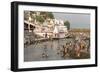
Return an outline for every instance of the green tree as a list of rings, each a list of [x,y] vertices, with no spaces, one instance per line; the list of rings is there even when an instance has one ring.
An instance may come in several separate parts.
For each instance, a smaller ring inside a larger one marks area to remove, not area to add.
[[[30,17],[31,17],[33,22],[35,21],[33,20],[39,21],[37,22],[43,23],[47,18],[54,19],[54,17],[52,13],[53,12],[40,12],[40,14],[39,15],[35,15],[34,17],[34,14],[38,13],[34,11],[24,11],[24,20],[28,20],[29,18]]]
[[[50,12],[47,12],[47,17],[53,19],[54,19],[54,15]]]
[[[41,23],[42,23],[46,20],[41,16],[36,16],[36,20]]]
[[[64,24],[68,29],[69,31],[70,27],[70,22],[69,21],[65,21]]]
[[[54,17],[52,13],[53,12],[40,12],[40,16],[41,14],[46,20],[46,18],[50,18],[53,19]]]

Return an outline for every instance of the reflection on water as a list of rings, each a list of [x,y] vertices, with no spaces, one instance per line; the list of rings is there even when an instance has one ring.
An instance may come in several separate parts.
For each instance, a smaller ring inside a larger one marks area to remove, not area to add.
[[[44,42],[37,42],[31,45],[24,49],[24,61],[38,61],[53,60],[58,60],[71,59],[75,59],[73,57],[74,53],[73,50],[74,52],[75,48],[73,44],[75,44],[74,40],[71,38],[67,38],[69,39],[65,39],[53,40],[52,42],[52,40]],[[64,45],[68,45],[66,44],[69,43],[68,46],[70,46],[70,49],[71,50],[73,51],[69,52],[68,52],[69,51],[65,49],[64,51]],[[84,42],[88,45],[86,46],[89,46],[89,40],[87,40]],[[66,54],[66,52],[70,53],[68,54]],[[88,47],[87,51],[89,48],[90,47]],[[89,55],[89,50],[88,53]],[[72,53],[73,55],[70,54]],[[90,57],[85,57],[88,58]],[[73,45],[71,46],[69,45]]]

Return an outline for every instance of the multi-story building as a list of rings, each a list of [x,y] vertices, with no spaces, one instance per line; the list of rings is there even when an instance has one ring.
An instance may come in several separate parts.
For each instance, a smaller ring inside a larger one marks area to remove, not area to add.
[[[68,34],[67,28],[68,27],[64,26],[64,21],[63,20],[53,19],[49,19],[49,18],[44,21],[43,24],[39,25],[38,24],[38,23],[35,19],[34,22],[31,22],[32,20],[30,16],[28,21],[26,21],[28,22],[26,27],[25,28],[29,29],[29,33],[30,31],[31,26],[33,28],[32,26],[36,27],[35,28],[33,32],[37,35],[38,35],[45,38],[62,38],[66,37],[67,32]],[[35,16],[36,15],[40,15],[40,12],[39,12],[34,15]],[[25,21],[24,24],[25,23],[26,23]],[[25,24],[25,25],[26,25],[27,24]]]

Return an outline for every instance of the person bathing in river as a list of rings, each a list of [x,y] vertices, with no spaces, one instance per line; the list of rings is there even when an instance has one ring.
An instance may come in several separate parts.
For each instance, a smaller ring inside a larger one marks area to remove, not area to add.
[[[62,57],[66,58],[66,56],[69,56],[68,51],[68,44],[64,46],[64,44],[62,48],[63,48],[61,52],[62,52]]]
[[[47,50],[47,45],[44,45],[43,51],[44,51],[42,54],[43,59],[44,58],[47,58],[48,57]]]
[[[62,57],[66,58],[65,57],[67,51],[64,45],[63,45],[62,49],[63,47],[62,52]]]
[[[65,47],[66,49],[66,55],[69,56],[70,48],[71,44],[70,43],[66,43]]]
[[[80,57],[81,53],[80,51],[81,51],[80,43],[78,42],[76,43],[75,44],[75,53],[77,57]]]

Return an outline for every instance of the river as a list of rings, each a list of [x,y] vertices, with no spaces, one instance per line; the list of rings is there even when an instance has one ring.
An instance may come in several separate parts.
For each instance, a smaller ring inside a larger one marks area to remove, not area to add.
[[[28,46],[24,48],[24,60],[25,62],[36,61],[40,61],[55,60],[64,60],[64,59],[68,60],[72,59],[72,58],[68,56],[65,58],[60,55],[62,54],[59,54],[59,49],[62,49],[63,44],[64,45],[66,45],[66,43],[68,43],[72,41],[75,41],[71,38],[67,38],[65,39],[54,40],[52,41],[53,40],[42,42],[37,42]],[[89,44],[89,42],[86,43]]]

